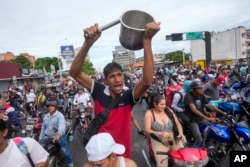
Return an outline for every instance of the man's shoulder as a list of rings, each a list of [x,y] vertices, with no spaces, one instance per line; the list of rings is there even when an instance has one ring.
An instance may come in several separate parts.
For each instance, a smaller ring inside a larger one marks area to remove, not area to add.
[[[193,96],[192,92],[188,92],[190,93],[186,93],[184,97],[184,100],[190,100],[194,99],[194,94]]]

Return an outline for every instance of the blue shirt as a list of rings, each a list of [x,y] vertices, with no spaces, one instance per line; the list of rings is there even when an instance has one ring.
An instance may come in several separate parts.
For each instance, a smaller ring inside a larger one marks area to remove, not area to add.
[[[58,111],[56,111],[51,117],[50,113],[49,113],[44,116],[44,118],[42,126],[40,135],[39,140],[43,139],[45,136],[49,138],[51,138],[55,136],[56,134],[60,134],[61,136],[65,133],[66,123],[65,119],[63,115],[63,114]],[[57,129],[59,130],[56,132],[54,132],[55,127]]]

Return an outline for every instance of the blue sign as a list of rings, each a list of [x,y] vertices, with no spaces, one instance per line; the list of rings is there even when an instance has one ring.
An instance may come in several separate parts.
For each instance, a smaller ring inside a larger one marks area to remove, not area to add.
[[[63,58],[64,59],[69,60],[73,59],[75,55],[74,50],[74,49],[73,45],[70,45],[66,46],[60,46],[61,50],[61,55]]]

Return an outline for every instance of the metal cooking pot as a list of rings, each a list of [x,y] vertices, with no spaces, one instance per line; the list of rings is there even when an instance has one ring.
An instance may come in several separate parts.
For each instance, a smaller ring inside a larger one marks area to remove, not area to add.
[[[120,30],[120,34],[119,38],[121,45],[127,49],[132,50],[139,50],[143,48],[143,32],[144,34],[146,24],[154,21],[154,18],[147,13],[142,11],[134,10],[130,10],[132,11],[128,11],[123,14],[120,19],[121,25]]]
[[[112,22],[101,27],[99,28],[103,31],[119,23],[121,23],[119,40],[122,46],[127,49],[130,50],[139,50],[143,48],[143,35],[147,23],[154,22],[154,18],[152,16],[145,12],[137,10],[129,10],[131,11],[126,11],[126,12],[122,14],[122,16],[118,19]]]

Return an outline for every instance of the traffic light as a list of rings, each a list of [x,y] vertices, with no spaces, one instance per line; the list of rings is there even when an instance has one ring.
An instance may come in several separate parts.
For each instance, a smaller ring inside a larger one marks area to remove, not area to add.
[[[171,35],[171,40],[174,41],[179,41],[183,40],[183,33],[174,33],[172,34]]]

